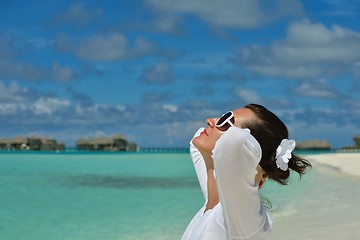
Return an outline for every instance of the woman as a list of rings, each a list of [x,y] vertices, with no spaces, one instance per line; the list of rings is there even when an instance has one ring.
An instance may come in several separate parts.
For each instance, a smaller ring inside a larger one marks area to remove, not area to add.
[[[285,125],[278,117],[261,105],[249,104],[244,107],[226,113],[219,118],[210,118],[206,120],[207,128],[200,128],[190,143],[190,152],[205,200],[205,204],[194,217],[188,226],[182,238],[184,240],[210,240],[237,239],[258,240],[265,239],[271,229],[271,221],[261,201],[258,191],[265,183],[266,179],[271,179],[283,185],[287,184],[290,174],[290,168],[301,176],[311,164],[292,153],[295,147],[295,140],[288,140],[288,131]]]

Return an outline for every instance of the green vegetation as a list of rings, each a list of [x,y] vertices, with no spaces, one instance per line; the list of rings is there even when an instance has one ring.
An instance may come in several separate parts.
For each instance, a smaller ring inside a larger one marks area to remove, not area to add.
[[[353,138],[353,142],[354,140],[355,146],[354,147],[359,149],[360,147],[360,135],[355,136]]]

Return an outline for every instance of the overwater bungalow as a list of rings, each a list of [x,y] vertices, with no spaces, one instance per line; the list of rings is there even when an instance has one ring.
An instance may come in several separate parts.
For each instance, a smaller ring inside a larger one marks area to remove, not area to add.
[[[301,150],[331,150],[331,146],[328,142],[327,140],[306,140],[308,141],[301,142],[297,142],[296,145],[296,149]]]
[[[65,144],[63,143],[59,143],[54,139],[49,138],[45,137],[16,137],[12,138],[6,138],[0,139],[0,150],[25,150],[46,151],[60,151],[65,149]]]
[[[136,151],[137,149],[137,144],[128,142],[124,136],[120,134],[117,134],[111,137],[104,137],[85,139],[80,139],[76,141],[76,146],[77,150],[94,151]]]

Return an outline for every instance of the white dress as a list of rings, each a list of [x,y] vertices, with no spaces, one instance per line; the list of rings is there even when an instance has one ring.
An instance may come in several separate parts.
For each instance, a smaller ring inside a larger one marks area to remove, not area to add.
[[[253,240],[264,240],[271,230],[271,221],[264,207],[261,202],[255,177],[257,172],[256,168],[261,158],[261,149],[259,144],[248,129],[243,129],[236,127],[230,127],[219,139],[216,143],[212,153],[214,164],[216,181],[220,202],[212,209],[208,210],[204,213],[206,207],[207,195],[207,175],[205,163],[202,156],[196,147],[190,141],[190,153],[195,169],[205,200],[205,204],[194,217],[189,224],[181,239],[184,240],[236,240],[240,239]],[[194,137],[199,135],[204,129],[202,128],[197,131]]]

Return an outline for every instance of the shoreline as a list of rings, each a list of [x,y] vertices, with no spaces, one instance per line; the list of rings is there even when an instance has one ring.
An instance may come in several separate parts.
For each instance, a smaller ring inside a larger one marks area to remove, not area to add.
[[[332,168],[334,170],[344,174],[356,177],[360,177],[360,152],[355,152],[357,153],[329,153],[309,155],[304,155],[304,158],[310,161],[311,162],[315,162],[321,165]]]

